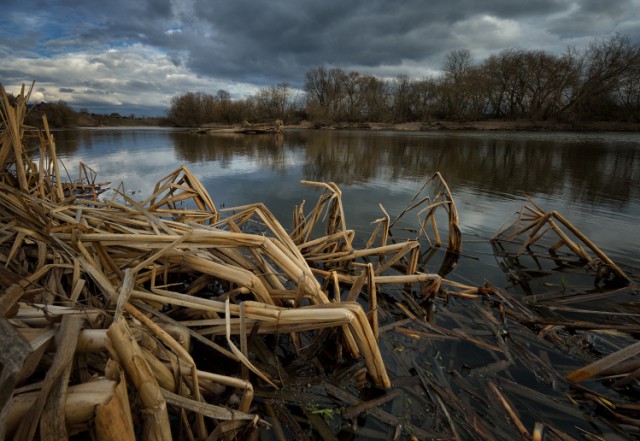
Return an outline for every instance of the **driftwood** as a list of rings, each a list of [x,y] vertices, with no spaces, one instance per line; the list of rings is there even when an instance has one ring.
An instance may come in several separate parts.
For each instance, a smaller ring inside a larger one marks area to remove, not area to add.
[[[248,122],[244,122],[241,127],[237,129],[237,133],[250,134],[279,134],[283,132],[283,122],[278,119],[273,125],[261,124],[249,124]]]
[[[279,135],[283,133],[283,122],[278,119],[273,124],[257,123],[252,124],[246,121],[240,126],[216,128],[200,128],[190,131],[194,134],[205,135],[210,134],[219,135],[223,135],[227,134],[231,135],[236,134],[266,134]]]

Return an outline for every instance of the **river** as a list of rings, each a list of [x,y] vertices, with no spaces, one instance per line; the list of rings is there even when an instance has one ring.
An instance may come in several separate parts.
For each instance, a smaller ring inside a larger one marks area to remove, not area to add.
[[[126,191],[136,199],[143,199],[151,194],[156,181],[184,164],[201,180],[217,206],[236,206],[263,201],[286,227],[294,206],[305,200],[310,204],[318,198],[317,192],[299,184],[300,180],[335,182],[342,189],[348,226],[365,236],[371,230],[370,222],[381,216],[380,202],[391,215],[399,214],[422,184],[438,170],[446,180],[456,201],[467,254],[481,253],[475,256],[487,266],[468,275],[473,280],[496,267],[478,244],[492,237],[505,220],[527,202],[527,195],[545,210],[557,210],[571,221],[619,264],[631,267],[633,273],[640,265],[638,223],[640,212],[640,133],[490,132],[395,132],[298,130],[287,132],[281,137],[262,135],[196,135],[172,129],[120,128],[116,129],[85,129],[56,132],[58,154],[73,177],[77,175],[77,164],[81,161],[98,172],[98,181],[111,181],[114,188],[122,182]]]

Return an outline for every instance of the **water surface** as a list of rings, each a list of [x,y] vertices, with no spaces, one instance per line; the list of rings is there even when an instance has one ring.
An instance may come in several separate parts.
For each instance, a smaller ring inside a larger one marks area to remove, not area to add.
[[[288,228],[294,206],[305,200],[310,210],[320,193],[316,189],[299,184],[300,180],[335,182],[342,188],[347,226],[357,232],[356,246],[365,244],[372,227],[371,222],[381,217],[380,203],[393,216],[400,213],[423,183],[437,171],[448,181],[458,208],[463,241],[463,255],[447,277],[477,287],[488,281],[528,302],[524,296],[547,293],[578,296],[594,290],[593,279],[583,284],[581,269],[565,267],[548,258],[541,269],[535,257],[495,255],[489,240],[509,217],[521,208],[527,195],[545,210],[557,210],[573,223],[636,280],[640,264],[637,220],[640,213],[640,134],[603,133],[557,133],[451,132],[413,133],[355,131],[291,131],[281,136],[227,135],[221,136],[195,135],[174,129],[124,129],[57,131],[58,152],[71,176],[75,178],[80,160],[98,171],[98,181],[111,180],[115,188],[123,181],[126,193],[140,201],[151,195],[155,182],[185,164],[207,189],[217,207],[231,207],[262,201]],[[606,437],[612,429],[590,413],[588,406],[578,407],[566,397],[573,392],[562,376],[591,360],[581,343],[595,353],[607,354],[636,340],[631,336],[558,330],[558,340],[541,338],[540,329],[502,318],[495,304],[481,300],[469,301],[440,296],[433,303],[423,302],[412,292],[379,292],[381,326],[390,325],[392,330],[381,334],[379,344],[391,380],[411,378],[415,385],[416,371],[463,400],[498,433],[496,439],[514,439],[519,436],[491,400],[484,402],[488,380],[510,388],[510,397],[528,428],[541,421],[582,439],[582,430],[594,431]],[[422,302],[422,309],[437,305],[432,323],[468,336],[463,338],[409,338],[393,328],[397,320],[407,317],[397,308],[397,302]],[[435,402],[430,405],[428,398],[408,396],[407,400],[396,400],[387,410],[442,437],[449,432]],[[372,418],[360,417],[356,423],[328,419],[340,439],[377,439],[389,429]],[[633,307],[637,290],[619,296],[578,304],[582,308],[619,313]],[[575,316],[527,303],[544,320],[581,320],[581,315]],[[422,269],[427,272],[438,272],[445,254],[438,250]],[[509,351],[478,346],[466,337],[494,344],[504,338]],[[305,376],[302,391],[312,392],[322,386]],[[400,226],[416,228],[415,214],[409,214]],[[613,398],[639,403],[628,390]],[[595,381],[588,384],[608,396],[610,391]],[[416,234],[400,229],[395,234],[409,237]],[[359,399],[372,399],[365,388]],[[353,434],[366,429],[375,436]],[[603,316],[589,315],[589,319],[610,320]]]
[[[365,240],[373,221],[381,216],[380,202],[391,215],[400,213],[425,180],[439,170],[452,190],[459,212],[465,253],[478,259],[463,264],[457,272],[477,283],[488,277],[499,277],[488,242],[505,220],[525,203],[526,194],[546,210],[557,210],[570,220],[618,263],[635,269],[640,266],[637,220],[640,213],[640,134],[629,133],[461,132],[440,132],[292,131],[278,137],[267,135],[197,135],[170,129],[83,129],[55,133],[59,152],[72,177],[76,175],[77,163],[81,161],[98,171],[99,181],[110,180],[114,187],[123,181],[126,191],[141,200],[152,193],[154,183],[184,163],[202,182],[217,206],[234,206],[263,201],[285,226],[289,225],[292,209],[304,199],[309,206],[315,202],[319,192],[299,184],[300,180],[335,182],[342,188],[348,226],[358,231]]]

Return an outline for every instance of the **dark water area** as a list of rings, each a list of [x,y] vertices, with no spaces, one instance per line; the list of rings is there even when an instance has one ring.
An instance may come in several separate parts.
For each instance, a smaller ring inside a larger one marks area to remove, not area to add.
[[[205,185],[217,207],[232,207],[262,201],[288,229],[294,207],[303,201],[310,210],[321,193],[298,182],[302,180],[334,182],[342,189],[347,227],[356,231],[356,246],[365,244],[373,227],[371,223],[382,216],[381,203],[392,218],[403,210],[420,186],[436,172],[440,172],[449,185],[458,209],[464,254],[446,278],[479,287],[487,281],[517,296],[529,296],[574,283],[574,274],[553,268],[539,271],[542,276],[525,273],[534,281],[520,283],[514,273],[526,260],[515,262],[495,254],[490,241],[501,225],[525,204],[527,195],[546,211],[555,210],[562,214],[636,280],[640,270],[640,227],[640,133],[452,132],[290,131],[280,135],[196,135],[175,129],[126,128],[59,131],[55,135],[59,155],[73,178],[80,161],[98,171],[98,181],[110,180],[114,188],[123,181],[126,194],[140,201],[152,194],[154,184],[183,164]],[[404,379],[421,374],[440,387],[445,384],[483,419],[497,418],[485,409],[497,403],[469,392],[472,386],[487,390],[486,381],[496,381],[510,398],[528,428],[543,420],[579,439],[583,429],[608,436],[617,431],[577,409],[566,399],[567,387],[558,385],[562,375],[591,361],[571,342],[582,334],[565,335],[566,341],[553,342],[538,337],[528,326],[509,327],[509,356],[494,348],[483,350],[470,340],[445,338],[410,338],[390,331],[379,341],[392,379]],[[480,340],[507,329],[484,320],[488,305],[453,300],[439,306],[436,323],[443,328],[462,330]],[[386,409],[395,415],[413,415],[413,424],[433,417],[423,412],[434,403],[420,405],[422,397],[413,397]],[[628,337],[587,337],[594,350],[606,354],[629,343]],[[367,420],[360,435],[340,433],[339,439],[376,439],[365,434],[388,430],[376,420]],[[426,261],[425,272],[438,272],[444,253],[438,251],[433,261]],[[514,439],[504,426],[494,427],[496,439]],[[412,213],[398,226],[416,229],[418,222]],[[402,298],[397,292],[382,302],[391,306]],[[606,302],[594,302],[593,308],[609,308]],[[394,317],[382,317],[381,325],[393,323]],[[634,392],[627,397],[633,404],[640,393]],[[567,319],[555,311],[549,317]],[[416,235],[407,230],[401,230],[408,238]],[[590,384],[596,390],[602,390],[601,384]],[[554,365],[553,371],[540,366]]]

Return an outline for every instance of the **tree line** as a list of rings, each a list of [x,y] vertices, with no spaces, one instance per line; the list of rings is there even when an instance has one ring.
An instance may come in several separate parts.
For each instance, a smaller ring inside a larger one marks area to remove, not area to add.
[[[233,100],[229,92],[221,89],[214,95],[201,92],[188,92],[172,98],[168,118],[171,123],[178,126],[197,126],[208,123],[235,124],[246,122],[258,122],[273,121],[277,119],[290,123],[299,121],[305,117],[303,101],[299,95],[284,82],[271,87],[259,89],[257,93],[243,99]]]
[[[198,92],[185,93],[172,98],[168,119],[173,125],[188,126],[215,123],[265,122],[280,119],[287,123],[295,123],[305,119],[320,124],[376,122],[393,123],[438,120],[465,121],[494,118],[507,119],[599,121],[608,120],[640,122],[640,45],[632,43],[627,36],[614,35],[607,39],[594,41],[584,50],[569,49],[559,56],[540,50],[507,49],[478,63],[474,62],[470,50],[462,49],[448,52],[440,76],[417,79],[402,76],[392,79],[385,79],[352,71],[346,72],[339,68],[315,67],[306,72],[303,91],[297,92],[284,83],[260,89],[255,94],[243,99],[233,100],[227,91],[220,90],[214,95]]]
[[[147,126],[164,125],[168,124],[166,118],[150,117],[137,117],[133,114],[126,115],[122,115],[116,112],[105,114],[90,113],[87,109],[83,108],[79,110],[75,110],[65,101],[60,100],[51,102],[42,102],[30,104],[24,121],[27,126],[43,128],[42,116],[46,115],[49,127],[59,128],[63,128],[83,126],[89,127],[110,126],[135,126],[142,125]],[[15,98],[12,94],[7,94],[11,103]]]

